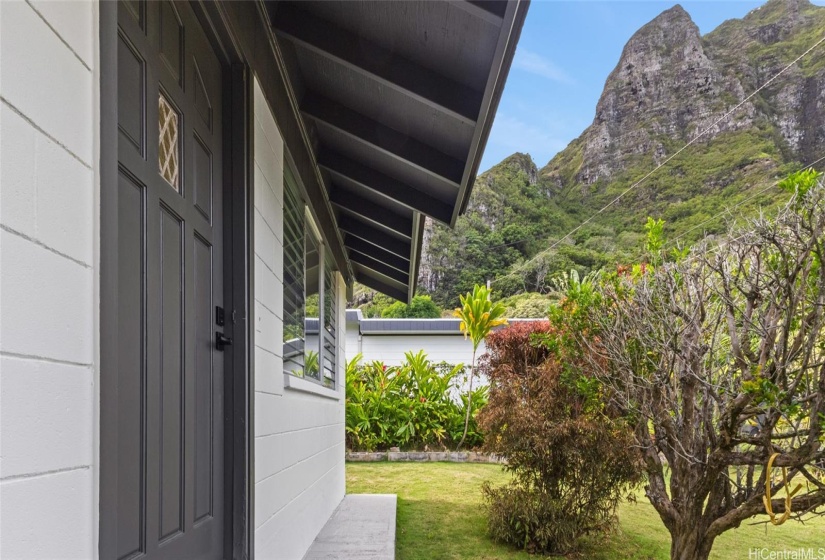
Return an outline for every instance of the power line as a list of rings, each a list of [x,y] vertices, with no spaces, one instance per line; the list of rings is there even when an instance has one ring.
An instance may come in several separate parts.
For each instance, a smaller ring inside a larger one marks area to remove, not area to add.
[[[684,237],[691,232],[701,227],[706,224],[715,220],[723,215],[728,213],[749,201],[754,199],[758,196],[777,186],[780,181],[775,181],[764,188],[754,193],[735,204],[699,223],[681,233],[669,242],[672,244],[676,243],[680,239]],[[802,169],[802,171],[810,169],[819,162],[825,160],[825,155]]]
[[[544,253],[553,249],[615,204],[630,192],[634,190],[657,171],[668,163],[723,121],[729,117],[747,102],[764,89],[825,41],[825,35],[822,38],[746,97],[735,106],[703,130],[686,144],[661,162],[653,169],[597,211],[566,234],[554,242],[551,246],[532,257],[522,264],[521,269],[528,265]],[[516,274],[515,272],[493,279],[492,284]],[[533,239],[537,237],[531,237],[503,245],[505,246]]]
[[[704,255],[708,255],[719,252],[726,246],[743,240],[753,233],[749,231],[747,231],[735,237],[727,240],[723,243],[718,243],[713,247],[705,251]],[[688,261],[692,261],[703,256],[700,254],[692,254],[685,259]],[[803,169],[803,171],[809,169],[819,161],[825,160],[825,156],[818,160]]]

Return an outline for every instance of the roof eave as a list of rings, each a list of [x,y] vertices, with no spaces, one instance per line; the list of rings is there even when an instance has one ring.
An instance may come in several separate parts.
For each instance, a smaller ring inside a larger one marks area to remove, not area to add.
[[[510,0],[502,22],[501,30],[494,60],[483,98],[482,107],[470,151],[471,155],[467,162],[450,225],[455,228],[458,216],[462,215],[466,210],[481,160],[493,123],[494,119],[515,54],[516,49],[531,0]]]

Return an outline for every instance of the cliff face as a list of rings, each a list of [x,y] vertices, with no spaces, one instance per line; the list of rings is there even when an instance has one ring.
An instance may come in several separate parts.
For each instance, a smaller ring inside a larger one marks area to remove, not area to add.
[[[656,164],[673,152],[670,148],[686,143],[707,129],[706,138],[724,133],[774,126],[784,142],[776,142],[788,160],[809,161],[825,151],[825,50],[822,45],[721,123],[718,119],[809,47],[825,34],[825,8],[814,6],[806,0],[772,0],[740,20],[729,20],[703,38],[687,12],[678,5],[664,12],[639,30],[627,43],[617,65],[608,78],[597,106],[594,121],[573,144],[557,156],[541,171],[541,175],[558,189],[585,187],[601,180],[609,181],[619,173],[632,167],[638,156],[647,154]],[[573,158],[565,151],[580,151],[580,156]],[[578,167],[570,170],[571,158]]]
[[[631,256],[647,215],[664,218],[668,236],[690,231],[687,241],[725,227],[724,223],[696,228],[723,208],[746,199],[777,177],[825,156],[825,42],[747,101],[742,101],[825,36],[825,8],[803,0],[771,0],[745,17],[727,21],[703,37],[689,15],[679,4],[665,11],[636,32],[627,43],[599,98],[592,124],[540,170],[527,154],[514,154],[477,178],[467,214],[460,218],[455,232],[428,223],[421,269],[421,286],[443,300],[473,284],[505,273],[511,264],[535,255],[700,134],[708,132],[609,210],[600,214],[578,233],[558,266],[588,269]],[[738,208],[741,213],[775,203],[780,195],[769,192]],[[517,244],[516,229],[532,240]],[[493,251],[498,261],[480,258]],[[720,121],[721,117],[741,103],[734,113]]]
[[[529,208],[519,208],[517,197],[534,189],[534,194],[538,194],[538,169],[529,154],[516,153],[510,156],[490,170],[477,177],[472,197],[468,205],[468,213],[474,214],[493,230],[516,217],[514,214],[522,215],[529,212]]]
[[[456,230],[436,225],[428,219],[425,225],[422,256],[419,272],[419,287],[430,293],[436,293],[447,277],[457,278],[461,265],[472,268],[472,262],[488,261],[483,254],[473,254],[472,241],[478,239],[477,234],[490,239],[499,239],[494,245],[506,245],[496,249],[500,255],[506,254],[510,242],[526,235],[547,222],[548,212],[560,213],[554,202],[548,199],[548,193],[539,179],[538,168],[529,154],[515,153],[477,178],[466,215],[460,218]],[[489,273],[493,273],[498,264],[492,262],[484,267]]]
[[[657,163],[668,154],[662,139],[677,139],[686,142],[701,131],[712,125],[720,111],[734,100],[744,98],[742,85],[732,76],[726,75],[706,53],[698,29],[686,12],[678,5],[664,12],[637,32],[626,45],[618,64],[608,78],[597,107],[593,123],[583,134],[583,163],[575,178],[578,183],[588,186],[600,178],[608,178],[626,167],[633,154],[652,154]],[[716,131],[752,127],[753,106],[749,103],[744,111],[745,117],[716,127]],[[552,167],[545,174],[551,179],[554,175]]]
[[[703,38],[706,50],[712,58],[727,68],[727,72],[741,84],[746,92],[753,91],[825,36],[825,7],[814,6],[806,0],[772,0],[740,20],[729,20]],[[806,163],[825,155],[825,46],[824,42],[760,93],[756,103],[759,115],[776,126],[789,151],[789,156]]]

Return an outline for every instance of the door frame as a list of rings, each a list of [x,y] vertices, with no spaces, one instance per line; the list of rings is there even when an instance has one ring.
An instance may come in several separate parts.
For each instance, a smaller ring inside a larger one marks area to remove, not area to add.
[[[252,281],[250,252],[252,229],[252,107],[251,74],[242,56],[237,39],[230,31],[217,4],[198,0],[190,2],[224,69],[224,124],[224,182],[223,186],[224,302],[228,320],[224,332],[235,341],[224,353],[224,507],[224,557],[233,560],[253,559],[254,524],[253,520],[254,476],[253,438],[254,370],[250,345]],[[106,372],[118,368],[117,338],[118,162],[117,49],[118,39],[117,2],[99,2],[100,123],[100,387],[99,420],[98,554],[101,560],[111,559],[116,541],[108,524],[115,518],[116,483],[110,464],[115,458],[111,450],[116,448],[116,415],[117,386]]]

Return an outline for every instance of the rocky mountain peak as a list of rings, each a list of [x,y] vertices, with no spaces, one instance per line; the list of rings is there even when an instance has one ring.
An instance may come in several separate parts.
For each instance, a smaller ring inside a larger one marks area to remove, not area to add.
[[[724,74],[705,53],[699,29],[685,10],[678,4],[659,15],[636,32],[628,41],[615,68],[608,77],[596,110],[594,121],[582,136],[582,166],[574,179],[584,186],[608,179],[624,169],[628,161],[641,154],[651,155],[657,163],[667,155],[665,139],[688,140],[712,122],[711,116],[724,105],[723,99],[744,97],[741,85]],[[745,120],[733,125],[740,127],[750,126],[750,121]]]
[[[510,205],[509,198],[513,195],[521,196],[526,192],[535,189],[539,179],[538,168],[530,155],[526,153],[515,153],[478,177],[474,189],[474,195],[470,203],[469,209],[482,219],[488,227],[495,229],[504,216],[504,209]],[[501,182],[503,178],[512,186],[514,192],[506,192],[496,188],[496,184]]]
[[[575,186],[586,192],[598,192],[593,184],[608,184],[623,172],[645,160],[648,168],[660,162],[676,149],[707,131],[699,140],[700,145],[718,134],[774,127],[785,142],[777,147],[785,152],[783,157],[795,156],[799,161],[810,161],[825,148],[825,49],[819,49],[785,73],[782,78],[736,110],[736,114],[724,120],[718,120],[822,37],[825,32],[825,9],[806,0],[771,0],[742,18],[728,20],[703,37],[687,12],[678,4],[663,12],[633,34],[626,44],[616,66],[607,79],[591,125],[540,171],[540,176],[559,193]]]
[[[645,26],[642,27],[640,31],[651,25],[671,25],[683,22],[688,22],[693,23],[690,14],[679,4],[675,4],[674,6],[664,11],[653,19]]]

